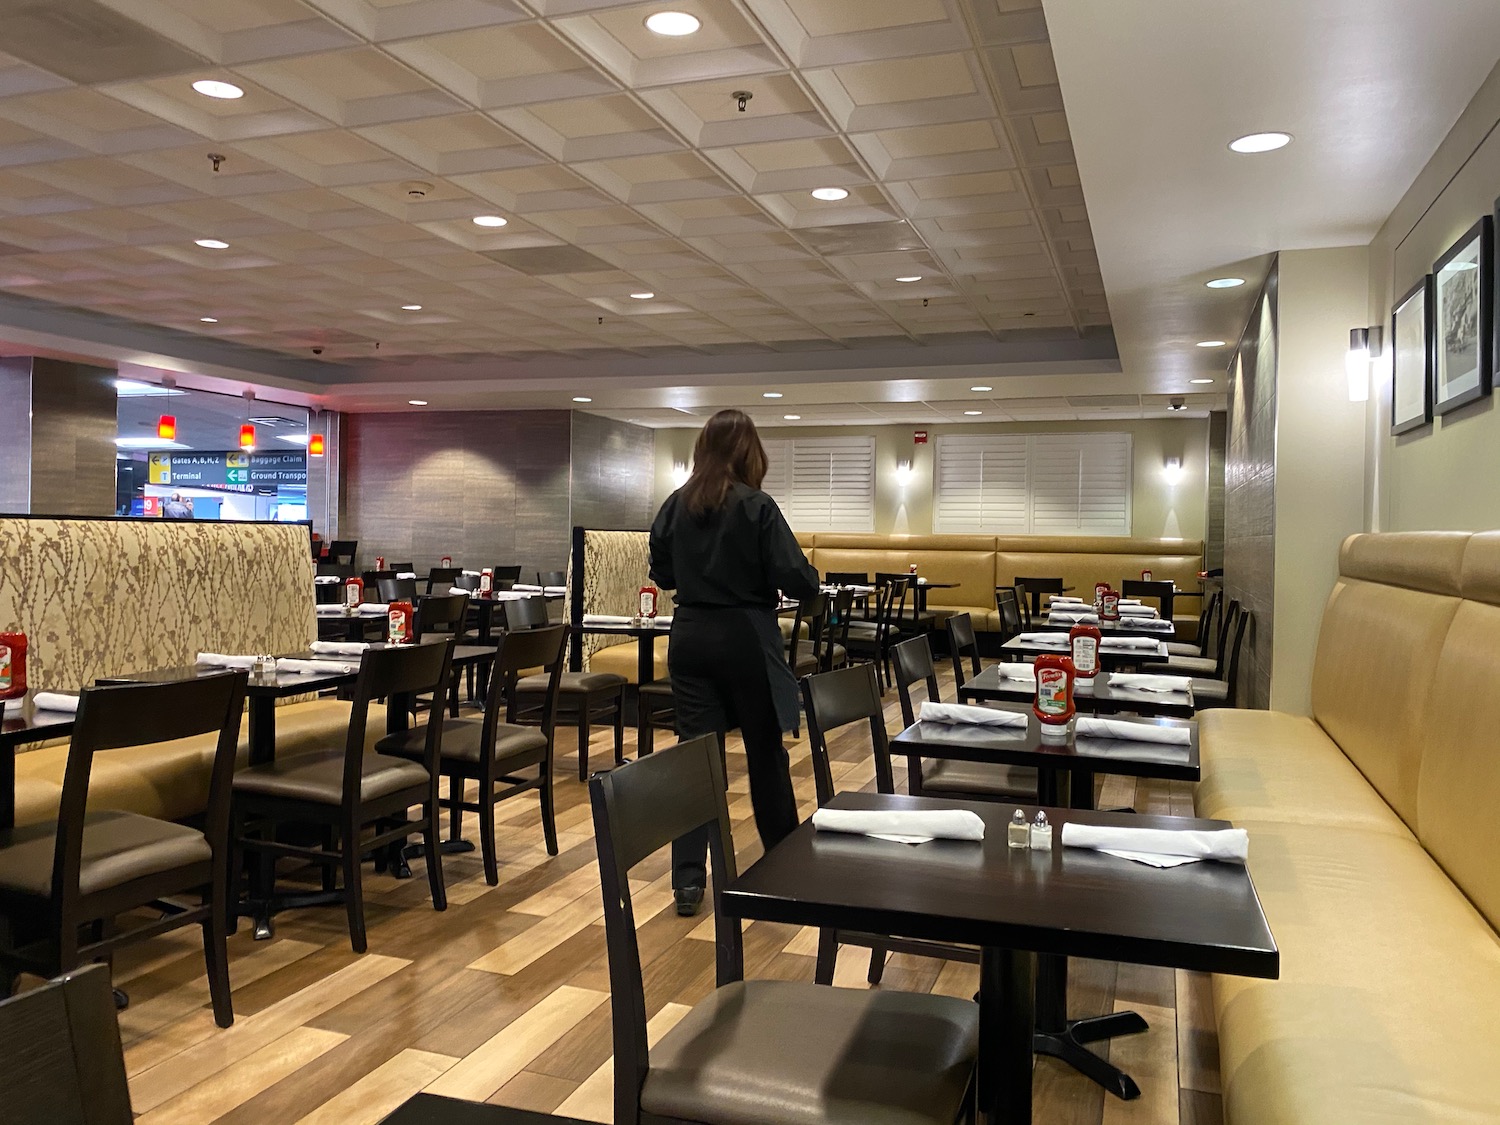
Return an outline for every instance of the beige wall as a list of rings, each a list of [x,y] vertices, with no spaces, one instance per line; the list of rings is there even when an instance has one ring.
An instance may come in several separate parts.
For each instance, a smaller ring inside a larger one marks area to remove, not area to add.
[[[1479,530],[1500,527],[1500,430],[1500,415],[1488,398],[1436,419],[1433,425],[1396,438],[1390,435],[1389,351],[1381,364],[1366,421],[1371,436],[1366,517],[1370,528],[1388,530]],[[1500,74],[1498,65],[1372,244],[1368,312],[1370,324],[1382,324],[1388,343],[1392,302],[1428,273],[1436,259],[1483,215],[1492,214],[1500,186]]]
[[[918,447],[913,440],[913,425],[763,428],[766,439],[835,435],[873,435],[876,443],[876,533],[923,534],[932,532],[933,458],[937,436],[944,433],[999,433],[1126,432],[1132,434],[1133,460],[1132,534],[1137,537],[1203,539],[1207,525],[1208,420],[1204,418],[1054,423],[1007,423],[928,426],[929,443]],[[688,463],[698,429],[662,429],[656,431],[656,498],[658,505],[674,488],[673,466]],[[1164,468],[1167,457],[1183,458],[1182,480],[1174,486],[1167,483]],[[913,464],[910,479],[904,484],[898,480],[897,464],[909,458]]]

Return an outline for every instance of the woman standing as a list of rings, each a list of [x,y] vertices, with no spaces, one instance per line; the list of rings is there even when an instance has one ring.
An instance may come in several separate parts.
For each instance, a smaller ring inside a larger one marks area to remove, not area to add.
[[[798,688],[786,659],[777,614],[780,591],[801,600],[818,594],[818,574],[806,560],[775,501],[760,490],[768,461],[752,420],[739,410],[724,410],[710,418],[695,443],[693,475],[661,507],[650,534],[650,577],[660,588],[677,591],[668,659],[679,738],[717,733],[722,741],[729,728],[740,728],[746,754],[751,797],[759,835],[768,850],[799,823],[782,732],[798,726]],[[679,915],[696,914],[706,888],[707,829],[673,842],[673,884]]]

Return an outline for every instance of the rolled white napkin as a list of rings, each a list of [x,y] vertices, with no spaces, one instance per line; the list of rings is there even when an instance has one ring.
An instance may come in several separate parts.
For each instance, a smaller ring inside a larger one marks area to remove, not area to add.
[[[1175,633],[1175,627],[1173,623],[1157,617],[1149,618],[1139,617],[1123,619],[1121,623],[1132,629],[1141,629],[1154,632],[1167,633]]]
[[[1248,833],[1242,829],[1228,829],[1207,831],[1154,829],[1093,825],[1070,822],[1063,825],[1061,840],[1063,846],[1087,848],[1160,867],[1167,867],[1205,860],[1245,863],[1248,857]]]
[[[1117,602],[1118,605],[1122,607],[1131,606],[1141,606],[1145,604],[1138,599],[1120,598]]]
[[[1164,727],[1149,723],[1085,716],[1081,716],[1076,721],[1075,733],[1080,737],[1112,739],[1186,746],[1191,744],[1191,732],[1185,727]]]
[[[368,603],[363,603],[358,607],[358,611],[361,616],[375,617],[388,615],[389,609],[388,604],[382,603]]]
[[[315,607],[315,615],[321,617],[340,617],[344,616],[344,605],[335,603],[320,604]]]
[[[37,709],[53,712],[76,714],[80,699],[77,695],[49,692],[38,692],[34,698],[33,703]]]
[[[256,658],[250,655],[239,655],[199,652],[194,662],[198,665],[249,670],[253,669]]]
[[[1085,603],[1082,598],[1069,595],[1051,595],[1050,604],[1077,605],[1092,604],[1090,603]]]
[[[276,669],[277,673],[300,674],[315,674],[332,673],[345,674],[357,672],[360,664],[327,660],[308,660],[283,658],[276,661]]]
[[[966,810],[847,810],[820,808],[813,815],[814,828],[818,831],[863,835],[901,843],[922,843],[937,839],[982,841],[984,837],[984,822],[976,813]]]
[[[978,706],[923,701],[917,715],[918,721],[957,725],[973,725],[997,727],[1025,727],[1028,722],[1027,716],[1023,713]]]
[[[1145,606],[1130,606],[1122,605],[1118,607],[1121,617],[1140,618],[1156,618],[1159,614],[1154,608]]]
[[[367,642],[342,642],[314,641],[309,647],[311,652],[327,655],[360,655],[369,650],[370,646]]]
[[[476,591],[472,591],[462,587],[456,586],[450,586],[448,592],[449,596],[456,595],[463,595],[467,597],[471,597],[476,596]]]
[[[1066,648],[1069,644],[1069,639],[1067,635],[1059,632],[1022,632],[1015,638],[1024,644],[1037,645],[1049,647]]]
[[[1028,683],[1035,683],[1035,671],[1033,665],[1022,663],[1001,663],[994,666],[1000,679]]]
[[[547,586],[543,588],[544,594],[548,596],[565,596],[567,591],[565,586]]]
[[[1085,612],[1070,612],[1065,609],[1060,610],[1054,610],[1049,614],[1048,623],[1055,625],[1071,625],[1081,623],[1098,625],[1099,621],[1098,615],[1091,611]]]
[[[315,585],[334,585],[339,584],[344,580],[336,576],[328,575],[316,576],[314,580]]]
[[[1139,651],[1144,650],[1157,651],[1162,643],[1151,637],[1112,636],[1104,638],[1101,644],[1101,651],[1108,652],[1117,652],[1129,650]]]
[[[533,593],[544,593],[544,588],[539,585],[519,583],[513,583],[512,590]]]
[[[670,630],[673,620],[673,615],[659,615],[654,619],[654,623],[657,628],[666,628]]]
[[[466,576],[480,577],[482,572],[475,570],[466,570],[461,570],[461,573]]]
[[[1191,686],[1191,678],[1179,676],[1125,673],[1116,673],[1109,676],[1109,686],[1150,692],[1187,693]]]
[[[585,614],[583,620],[584,625],[630,625],[634,619],[627,615],[591,614]]]
[[[415,572],[398,572],[396,576],[398,580],[415,580],[417,576]]]

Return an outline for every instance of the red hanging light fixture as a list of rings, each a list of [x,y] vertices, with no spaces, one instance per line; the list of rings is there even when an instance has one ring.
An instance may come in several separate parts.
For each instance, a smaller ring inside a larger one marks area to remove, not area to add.
[[[240,448],[245,451],[252,451],[256,443],[256,429],[254,425],[248,423],[241,426],[239,440]]]
[[[308,443],[308,452],[309,456],[323,456],[325,453],[325,439],[323,434],[319,433],[314,433],[310,435]]]
[[[174,415],[162,414],[159,418],[157,428],[157,437],[162,440],[171,441],[176,439],[176,419]]]

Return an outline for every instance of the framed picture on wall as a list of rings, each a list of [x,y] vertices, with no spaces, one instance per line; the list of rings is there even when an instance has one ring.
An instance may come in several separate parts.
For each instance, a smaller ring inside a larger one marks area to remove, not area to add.
[[[1434,411],[1441,414],[1489,395],[1492,384],[1492,319],[1493,219],[1487,215],[1466,232],[1434,265],[1433,328],[1434,373]]]
[[[1433,310],[1432,291],[1434,280],[1432,275],[1427,275],[1398,301],[1393,310],[1391,332],[1393,363],[1392,433],[1399,435],[1429,424],[1433,416]]]

